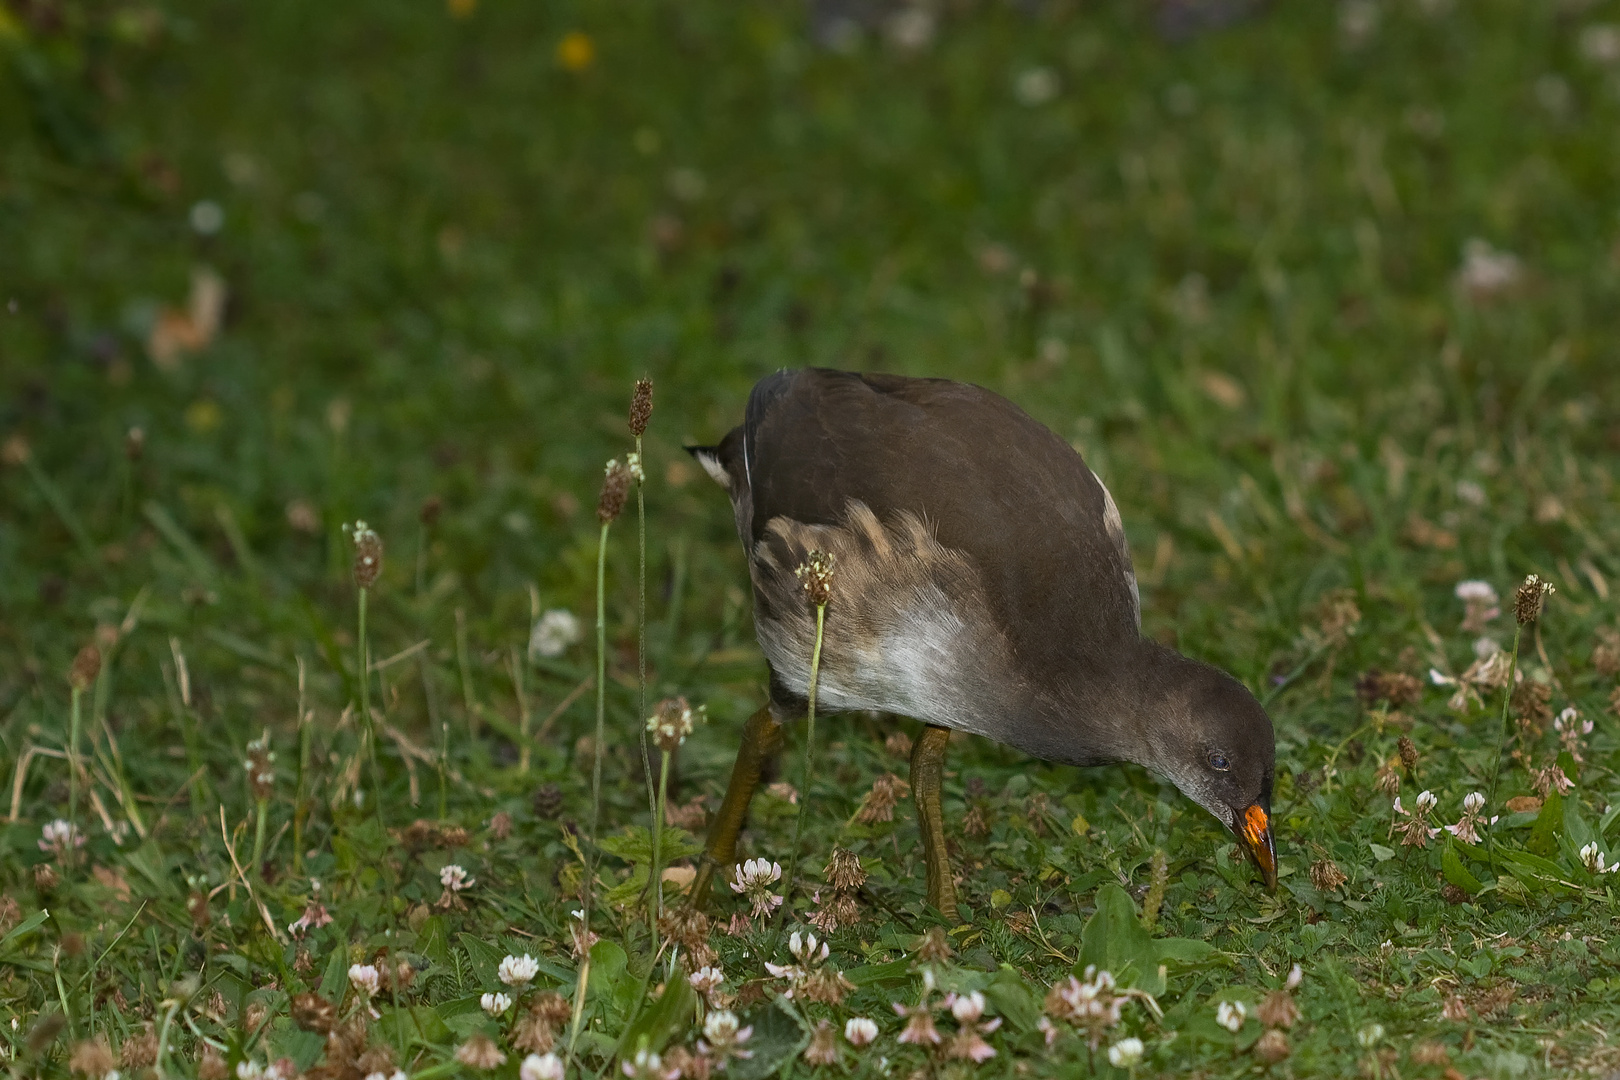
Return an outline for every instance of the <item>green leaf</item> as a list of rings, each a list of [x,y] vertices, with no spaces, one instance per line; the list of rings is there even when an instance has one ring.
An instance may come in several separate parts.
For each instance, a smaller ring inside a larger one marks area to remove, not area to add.
[[[0,954],[8,952],[15,946],[21,943],[22,939],[49,919],[50,915],[48,910],[42,909],[25,919],[11,930],[0,942]]]
[[[1563,828],[1564,814],[1563,810],[1564,800],[1556,788],[1551,788],[1535,821],[1526,849],[1536,855],[1546,857],[1558,852],[1558,838]]]
[[[1111,883],[1100,888],[1096,895],[1096,911],[1083,928],[1080,957],[1074,969],[1078,975],[1090,966],[1109,971],[1122,986],[1135,986],[1157,997],[1165,992],[1165,976],[1161,965],[1195,963],[1208,957],[1213,950],[1207,943],[1188,939],[1156,939],[1141,926],[1134,903],[1122,887]]]
[[[590,951],[591,966],[588,978],[587,997],[593,1000],[612,994],[627,966],[626,952],[615,942],[603,940],[593,945]]]
[[[664,991],[625,1031],[619,1045],[632,1051],[645,1043],[649,1049],[660,1053],[670,1039],[684,1031],[694,1020],[697,1001],[696,994],[687,980],[685,970],[677,970],[676,975],[667,980]]]
[[[1378,862],[1385,862],[1395,857],[1395,851],[1391,848],[1375,843],[1370,843],[1369,846],[1370,851]]]
[[[443,916],[433,915],[424,920],[418,931],[416,946],[418,950],[436,964],[447,964],[449,960],[449,946],[447,925]]]
[[[1041,1001],[1031,989],[1026,981],[1010,965],[1003,963],[992,981],[983,988],[984,995],[993,1007],[996,1014],[1004,1018],[1011,1029],[1020,1034],[1035,1029],[1041,1014]]]
[[[457,936],[459,942],[468,955],[480,983],[493,984],[500,963],[506,955],[506,950],[467,933],[462,933]]]
[[[1577,798],[1564,799],[1563,824],[1564,834],[1569,844],[1578,852],[1580,848],[1597,840],[1597,835],[1581,813],[1581,801]]]
[[[652,858],[651,843],[651,829],[627,826],[618,833],[604,838],[598,844],[602,851],[634,863],[650,863]],[[703,845],[683,829],[666,825],[662,831],[662,848],[661,855],[666,865],[671,860],[690,856],[703,851]]]
[[[1442,855],[1442,870],[1445,880],[1457,888],[1471,895],[1477,894],[1483,885],[1478,878],[1469,871],[1460,858],[1455,841],[1447,842]]]
[[[611,907],[623,906],[635,900],[647,886],[649,875],[648,864],[641,864],[634,867],[628,878],[604,894],[603,899]]]
[[[335,949],[331,954],[320,984],[320,994],[335,1004],[339,1003],[347,981],[348,958],[346,949]]]
[[[743,1020],[746,1025],[752,1026],[753,1033],[747,1045],[753,1057],[729,1062],[725,1074],[730,1080],[761,1080],[775,1072],[785,1063],[795,1058],[809,1042],[810,1034],[795,1017],[784,1011],[780,1004],[774,1003],[751,1011]]]
[[[908,959],[899,959],[888,963],[873,965],[865,965],[850,969],[844,972],[845,977],[857,987],[886,984],[909,981],[911,965]]]

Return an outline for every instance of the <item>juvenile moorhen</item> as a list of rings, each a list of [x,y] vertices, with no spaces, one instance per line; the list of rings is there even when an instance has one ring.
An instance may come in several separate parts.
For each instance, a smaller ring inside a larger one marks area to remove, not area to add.
[[[808,369],[777,372],[754,386],[743,423],[714,447],[692,447],[692,454],[729,493],[752,574],[756,631],[770,668],[770,702],[749,719],[722,807],[713,823],[692,897],[702,905],[717,866],[728,866],[761,769],[783,743],[783,724],[804,715],[816,618],[794,571],[815,548],[835,556],[833,594],[826,610],[817,707],[828,711],[875,710],[909,716],[927,724],[911,752],[911,781],[924,843],[928,903],[949,919],[957,917],[940,803],[945,748],[952,729],[985,736],[1043,759],[1079,765],[1134,762],[1161,774],[1235,832],[1272,890],[1277,882],[1270,812],[1275,750],[1271,720],[1254,696],[1232,676],[1141,636],[1139,594],[1119,511],[1107,489],[1070,445],[1007,400],[980,387],[947,380]]]

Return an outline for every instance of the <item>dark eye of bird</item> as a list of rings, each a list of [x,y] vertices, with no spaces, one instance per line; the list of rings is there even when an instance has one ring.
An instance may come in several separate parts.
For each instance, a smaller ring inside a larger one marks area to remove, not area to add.
[[[1212,753],[1209,758],[1209,763],[1212,768],[1218,771],[1227,771],[1229,768],[1229,763],[1226,757],[1219,753]]]

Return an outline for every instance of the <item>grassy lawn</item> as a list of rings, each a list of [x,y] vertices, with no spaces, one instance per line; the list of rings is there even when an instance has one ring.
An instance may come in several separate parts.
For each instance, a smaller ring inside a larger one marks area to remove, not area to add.
[[[526,1055],[551,1049],[570,1078],[720,1067],[727,1010],[753,1031],[725,1075],[1363,1075],[1374,1077],[1606,1075],[1620,1066],[1616,859],[1620,859],[1620,504],[1620,4],[1601,0],[1351,0],[1338,4],[951,2],[911,6],[775,3],[133,3],[3,0],[0,25],[0,1063],[11,1075],[276,1080],[517,1075]],[[896,790],[912,720],[825,716],[810,784],[797,730],[741,847],[784,868],[774,920],[722,885],[706,926],[647,927],[652,801],[636,732],[657,701],[680,694],[707,713],[673,757],[663,858],[673,905],[765,680],[727,501],[680,449],[725,433],[759,375],[800,363],[950,376],[993,387],[1071,440],[1114,491],[1135,552],[1147,632],[1238,674],[1266,701],[1277,726],[1279,893],[1267,896],[1216,821],[1145,770],[1051,767],[971,737],[952,746],[945,796],[964,926],[927,912],[912,803]],[[646,691],[639,684],[636,500],[606,534],[604,743],[596,744],[597,497],[605,461],[634,449],[624,419],[636,377],[656,393],[646,444]],[[1085,1020],[1076,983],[1095,962],[1131,991],[1118,1015]],[[375,528],[385,552],[360,620],[350,524]],[[827,959],[794,960],[787,935],[844,904]],[[1513,592],[1530,573],[1556,586],[1540,619],[1518,626]],[[858,857],[865,883],[832,887],[835,848]],[[1480,844],[1449,833],[1479,791]],[[529,980],[501,981],[507,955],[535,958]],[[581,981],[582,895],[597,941]],[[796,887],[786,880],[797,816],[805,815]],[[688,982],[702,960],[724,969],[718,988]],[[844,1035],[854,1017],[876,1021],[866,1046]]]

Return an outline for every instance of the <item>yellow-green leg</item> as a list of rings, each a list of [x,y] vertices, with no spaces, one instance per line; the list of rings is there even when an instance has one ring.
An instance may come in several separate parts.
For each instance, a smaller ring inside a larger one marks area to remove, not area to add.
[[[923,841],[926,866],[928,903],[943,914],[948,922],[955,923],[958,917],[954,883],[946,847],[941,797],[945,753],[951,734],[950,728],[926,726],[914,746],[910,764],[910,781]]]
[[[705,905],[716,867],[729,867],[734,861],[737,837],[746,819],[748,807],[766,764],[780,749],[784,740],[784,729],[766,706],[751,716],[745,725],[742,740],[722,805],[710,827],[706,846],[690,894],[689,905],[700,910]]]

